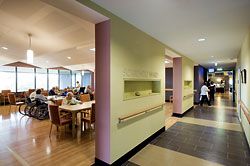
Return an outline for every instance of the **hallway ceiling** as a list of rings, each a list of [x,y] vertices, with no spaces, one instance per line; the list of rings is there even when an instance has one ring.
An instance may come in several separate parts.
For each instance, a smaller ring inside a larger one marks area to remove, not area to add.
[[[250,25],[250,0],[170,0],[132,0],[91,0],[112,12],[116,15],[127,21],[155,38],[167,45],[178,52],[190,58],[196,62],[206,67],[214,66],[214,62],[218,62],[218,67],[223,66],[234,66],[242,44],[245,35],[246,35]],[[197,41],[201,38],[205,38],[206,40],[202,42]]]

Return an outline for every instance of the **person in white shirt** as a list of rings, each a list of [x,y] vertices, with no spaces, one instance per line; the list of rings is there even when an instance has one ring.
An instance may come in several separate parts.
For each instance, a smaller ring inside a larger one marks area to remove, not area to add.
[[[80,103],[81,103],[81,102],[77,100],[72,96],[74,96],[72,92],[68,92],[66,97],[63,99],[62,104],[63,105],[74,105]]]
[[[76,83],[76,88],[79,93],[79,91],[81,86],[78,80]]]
[[[205,100],[206,101],[207,101],[208,106],[211,106],[210,101],[208,97],[208,92],[210,91],[207,86],[206,83],[207,85],[206,81],[201,88],[200,99],[200,105],[202,106]]]

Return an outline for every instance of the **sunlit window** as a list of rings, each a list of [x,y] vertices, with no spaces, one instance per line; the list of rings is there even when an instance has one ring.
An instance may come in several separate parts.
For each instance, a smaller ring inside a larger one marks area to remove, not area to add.
[[[49,88],[50,90],[53,86],[54,87],[58,86],[58,78],[59,78],[58,74],[58,70],[49,70]]]
[[[82,79],[83,77],[82,81],[82,85],[86,87],[89,85],[91,85],[91,72],[89,71],[85,71],[83,72],[82,73]]]
[[[73,71],[72,74],[72,87],[76,87],[76,75]]]
[[[35,87],[35,81],[34,68],[30,68],[18,67],[17,70],[17,91],[20,92],[28,91],[30,89],[34,89]]]
[[[60,89],[65,89],[63,88],[71,87],[71,82],[72,84],[71,78],[72,80],[71,74],[69,70],[60,70]]]
[[[42,89],[47,90],[47,78],[48,80],[47,75],[47,69],[36,69],[36,86],[37,90],[39,87],[39,89],[44,88]]]
[[[0,85],[0,91],[5,90],[11,90],[13,92],[17,91],[16,90],[16,80],[15,67],[13,67],[1,66],[0,69],[0,80],[1,78]]]
[[[76,72],[76,83],[77,81],[81,84],[81,81],[82,81],[82,75],[80,71],[78,71]],[[81,86],[82,86],[82,85]]]

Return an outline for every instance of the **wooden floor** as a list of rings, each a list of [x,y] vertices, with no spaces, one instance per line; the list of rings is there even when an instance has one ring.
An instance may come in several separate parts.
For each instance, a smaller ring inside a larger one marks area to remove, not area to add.
[[[40,121],[35,119],[24,116],[13,110],[9,112],[9,106],[0,106],[0,165],[47,165],[45,166],[52,165],[89,165],[93,164],[95,155],[94,148],[95,145],[94,140],[94,131],[83,131],[77,130],[77,137],[73,139],[69,127],[65,131],[63,126],[58,134],[56,131],[56,127],[53,127],[51,139],[49,137],[50,122],[47,120]]]

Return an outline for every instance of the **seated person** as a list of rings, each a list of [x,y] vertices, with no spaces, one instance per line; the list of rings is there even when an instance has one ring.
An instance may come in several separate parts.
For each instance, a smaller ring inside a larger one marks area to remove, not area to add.
[[[68,92],[68,90],[69,89],[65,88],[63,93],[60,95],[65,96],[67,96]]]
[[[55,91],[57,89],[54,87],[49,91],[49,95],[52,96],[57,95]]]
[[[66,97],[63,99],[62,104],[63,105],[74,105],[80,103],[81,103],[81,102],[77,100],[72,96],[74,96],[72,92],[68,92]]]
[[[41,103],[45,103],[47,100],[47,98],[43,95],[41,93],[41,89],[37,89],[36,92],[35,100],[39,100]]]
[[[80,87],[79,94],[84,94],[85,92],[85,87]]]
[[[36,96],[36,91],[35,91],[31,93],[29,97],[31,100],[32,101],[34,101]]]
[[[94,93],[91,88],[89,84],[87,87],[86,93],[90,95],[90,100],[93,100],[94,98]]]

